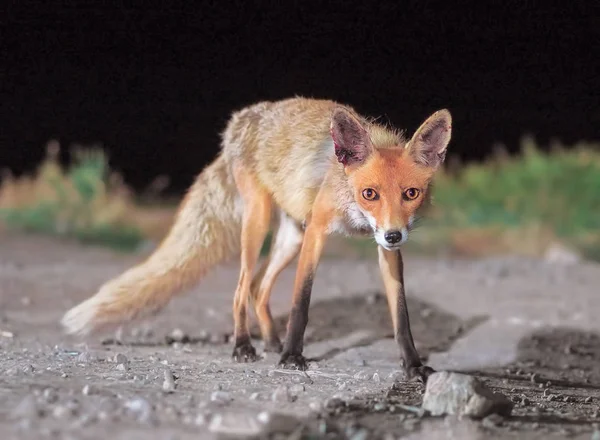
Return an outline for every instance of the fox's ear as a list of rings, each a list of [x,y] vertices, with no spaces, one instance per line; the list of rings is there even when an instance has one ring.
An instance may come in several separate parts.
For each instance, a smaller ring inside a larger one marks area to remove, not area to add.
[[[338,161],[345,166],[349,165],[360,164],[370,155],[373,149],[368,133],[357,118],[345,109],[338,107],[332,112],[330,131],[334,143],[335,151]]]
[[[451,132],[452,120],[450,112],[446,109],[442,109],[431,115],[417,130],[408,144],[408,148],[410,153],[416,162],[422,165],[433,168],[437,168],[444,162],[449,141],[451,137]]]

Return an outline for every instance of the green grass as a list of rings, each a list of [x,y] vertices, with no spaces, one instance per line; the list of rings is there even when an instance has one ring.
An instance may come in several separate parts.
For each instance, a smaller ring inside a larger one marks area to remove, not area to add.
[[[600,148],[589,145],[581,145],[569,150],[556,149],[550,153],[542,153],[530,139],[523,142],[522,154],[512,158],[496,158],[485,163],[464,166],[457,174],[443,174],[437,179],[433,194],[434,198],[434,213],[436,222],[450,226],[484,226],[501,225],[508,228],[539,224],[547,225],[560,237],[572,237],[600,231]]]

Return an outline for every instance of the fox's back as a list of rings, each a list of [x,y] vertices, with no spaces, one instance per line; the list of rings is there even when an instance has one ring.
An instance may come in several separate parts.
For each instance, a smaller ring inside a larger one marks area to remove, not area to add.
[[[278,204],[290,215],[300,221],[304,219],[310,209],[318,191],[328,170],[335,161],[334,149],[329,130],[331,113],[337,103],[333,101],[301,98],[292,98],[283,101],[258,103],[234,113],[223,135],[223,145],[224,153],[229,160],[234,160],[253,172],[256,177],[273,195]]]

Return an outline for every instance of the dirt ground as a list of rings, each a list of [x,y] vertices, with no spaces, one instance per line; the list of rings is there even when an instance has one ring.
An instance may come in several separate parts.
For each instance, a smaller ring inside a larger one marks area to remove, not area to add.
[[[163,439],[212,438],[236,425],[250,432],[258,412],[267,411],[279,425],[286,425],[287,434],[270,434],[270,438],[341,438],[364,439],[419,438],[598,439],[600,419],[600,297],[600,267],[586,263],[559,266],[540,261],[511,257],[474,261],[406,256],[410,319],[418,350],[433,367],[472,374],[516,403],[511,417],[474,420],[429,416],[420,411],[424,385],[404,381],[399,371],[386,302],[380,292],[376,263],[349,258],[324,260],[317,274],[306,339],[306,354],[313,360],[307,373],[278,369],[275,354],[266,354],[257,363],[237,364],[230,359],[231,301],[237,275],[235,263],[218,268],[192,292],[178,298],[157,317],[125,327],[121,332],[81,341],[63,336],[57,322],[65,310],[93,293],[98,286],[142,257],[37,237],[0,235],[0,430],[2,438]],[[273,307],[280,333],[284,330],[293,270],[284,271],[274,290]]]

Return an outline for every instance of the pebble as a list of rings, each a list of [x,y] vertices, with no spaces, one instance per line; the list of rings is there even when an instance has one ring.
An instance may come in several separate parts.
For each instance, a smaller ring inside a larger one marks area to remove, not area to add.
[[[164,380],[162,386],[163,391],[166,393],[173,393],[175,390],[175,383],[172,371],[168,369],[164,369]]]
[[[92,390],[90,386],[91,385],[86,384],[83,388],[82,390],[82,394],[87,396],[91,394]]]
[[[585,398],[584,402],[586,403],[590,403],[592,402],[592,398],[593,397],[589,396]]]
[[[374,382],[379,383],[381,382],[381,380],[380,376],[377,372],[373,374],[372,379]]]

